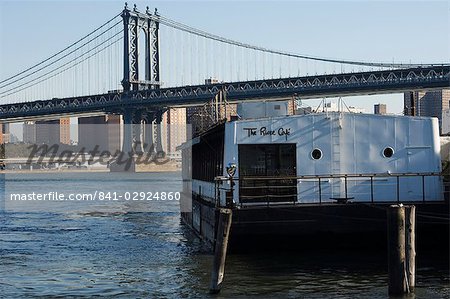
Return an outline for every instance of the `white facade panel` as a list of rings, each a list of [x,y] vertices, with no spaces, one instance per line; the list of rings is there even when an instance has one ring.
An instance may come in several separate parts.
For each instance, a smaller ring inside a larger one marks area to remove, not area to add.
[[[326,113],[319,114],[237,121],[226,124],[224,165],[236,162],[239,170],[238,144],[263,144],[286,143],[296,144],[296,176],[363,175],[412,174],[423,173],[439,173],[441,169],[439,149],[440,149],[437,119],[343,113]],[[397,177],[375,177],[372,181],[373,193],[371,189],[371,178],[347,178],[347,197],[345,191],[345,178],[321,179],[322,202],[334,201],[330,198],[354,198],[354,201],[381,201],[397,201]],[[401,177],[399,182],[400,200],[405,201],[423,200],[422,177]],[[298,200],[302,202],[319,202],[318,179],[299,179],[297,184]],[[442,200],[442,183],[439,176],[425,178],[425,195],[427,200]],[[322,157],[316,160],[310,155],[314,149],[320,149]],[[392,157],[385,157],[384,153],[389,154],[392,149]],[[235,198],[238,198],[238,184],[235,191]],[[238,171],[235,177],[239,177]]]

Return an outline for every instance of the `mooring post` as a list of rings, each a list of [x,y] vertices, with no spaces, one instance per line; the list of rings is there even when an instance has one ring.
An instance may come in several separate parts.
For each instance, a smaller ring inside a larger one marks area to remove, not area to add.
[[[405,228],[406,237],[405,235],[406,264],[408,283],[410,292],[413,292],[415,285],[415,258],[416,254],[415,245],[415,206],[405,206],[405,218],[406,230]]]
[[[393,205],[389,207],[387,212],[388,230],[388,258],[389,294],[395,295],[399,295],[412,292],[415,282],[415,247],[414,220],[415,206],[407,207],[401,205]]]
[[[225,261],[227,252],[228,242],[232,219],[232,209],[226,208],[220,208],[219,211],[219,217],[217,233],[214,258],[213,265],[213,269],[211,278],[210,291],[208,291],[212,294],[216,294],[220,292],[221,286],[223,279],[224,275]]]

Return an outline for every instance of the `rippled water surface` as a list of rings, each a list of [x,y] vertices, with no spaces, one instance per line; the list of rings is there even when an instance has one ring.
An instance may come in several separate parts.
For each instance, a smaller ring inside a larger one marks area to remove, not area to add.
[[[98,296],[121,298],[215,298],[207,294],[212,257],[180,222],[178,202],[131,203],[122,200],[108,203],[102,202],[12,203],[5,198],[0,215],[0,298],[51,297],[87,297]],[[387,298],[387,267],[384,252],[356,253],[336,253],[331,249],[318,252],[281,252],[229,255],[227,260],[225,281],[219,298],[236,297],[287,298]],[[168,173],[154,174],[112,174],[92,173],[82,174],[60,173],[62,174],[6,175],[6,198],[9,192],[21,192],[65,190],[84,192],[100,189],[125,192],[136,190],[159,191],[181,191],[181,179],[179,174]],[[416,298],[450,298],[448,266],[445,258],[434,256],[432,252],[418,256]]]

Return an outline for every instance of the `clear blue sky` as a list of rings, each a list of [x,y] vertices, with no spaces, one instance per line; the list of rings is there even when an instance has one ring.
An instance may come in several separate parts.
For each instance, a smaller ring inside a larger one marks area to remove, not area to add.
[[[448,1],[391,1],[387,2],[373,1],[317,1],[313,2],[301,1],[280,2],[276,1],[223,2],[215,1],[163,1],[135,1],[140,10],[145,10],[145,6],[157,7],[160,14],[181,22],[206,31],[248,43],[310,55],[354,60],[421,63],[450,61],[450,10]],[[91,31],[122,10],[124,1],[0,1],[0,79],[16,73],[56,52]],[[346,100],[347,104],[366,108],[370,113],[374,102],[387,103],[389,112],[398,113],[402,111],[402,95],[384,95],[367,98],[358,97]],[[310,102],[313,107],[317,102]],[[128,2],[131,7],[134,2]]]

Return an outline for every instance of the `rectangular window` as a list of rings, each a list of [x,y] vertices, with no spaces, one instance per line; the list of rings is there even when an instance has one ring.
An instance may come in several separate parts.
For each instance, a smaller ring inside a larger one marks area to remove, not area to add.
[[[240,202],[293,202],[297,200],[297,188],[295,179],[288,179],[296,176],[296,144],[252,144],[250,145],[239,145],[239,176]]]

